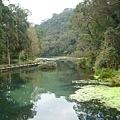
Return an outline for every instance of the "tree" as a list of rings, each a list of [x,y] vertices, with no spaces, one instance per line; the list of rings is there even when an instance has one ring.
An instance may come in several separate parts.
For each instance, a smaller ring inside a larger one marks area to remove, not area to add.
[[[72,20],[72,22],[75,28],[81,31],[83,36],[85,35],[89,36],[89,44],[91,55],[95,54],[95,57],[90,56],[92,57],[90,58],[94,58],[93,63],[98,64],[98,61],[100,64],[100,57],[104,58],[109,57],[106,59],[111,59],[111,60],[108,60],[106,64],[107,64],[107,67],[110,67],[111,65],[112,58],[113,57],[115,57],[114,62],[117,64],[113,64],[112,68],[118,68],[119,63],[120,65],[120,59],[119,61],[118,56],[120,56],[120,52],[117,51],[120,51],[119,37],[120,31],[119,33],[120,27],[120,9],[119,4],[120,6],[120,1],[118,0],[84,0],[83,3],[81,3],[75,8],[74,13]],[[112,57],[111,58],[110,52],[112,49]],[[104,60],[104,64],[101,67],[106,66]],[[116,55],[114,54],[117,54],[117,58],[116,59]],[[86,39],[83,41],[86,42]],[[114,43],[116,44],[112,44],[110,43]],[[111,29],[111,30],[109,29],[110,27]],[[110,44],[112,46],[109,46]],[[109,63],[110,66],[108,66]],[[109,35],[108,33],[109,31]]]
[[[41,53],[41,48],[40,39],[39,39],[35,28],[31,26],[28,28],[28,35],[30,39],[31,37],[31,41],[32,41],[28,51],[29,51],[29,54],[30,58],[34,60],[35,56]],[[39,35],[39,37],[40,37],[40,36]]]
[[[13,5],[9,5],[11,10],[13,11],[14,16],[16,19],[14,24],[16,27],[16,31],[18,39],[17,44],[18,42],[18,45],[16,49],[16,51],[20,54],[18,55],[19,57],[19,64],[20,62],[21,54],[25,52],[27,52],[27,50],[29,47],[31,43],[31,41],[29,37],[28,38],[27,30],[29,27],[29,22],[27,20],[28,15],[29,11],[20,7],[19,5],[17,6]]]
[[[10,66],[10,53],[14,51],[16,47],[17,42],[16,41],[17,36],[16,38],[16,36],[14,23],[15,21],[15,19],[13,15],[11,10],[6,6],[4,6],[2,10],[2,27],[4,32],[3,37],[4,41],[6,46],[4,47],[6,48],[5,51],[7,53],[8,63]]]
[[[43,54],[41,55],[46,56],[54,56],[65,55],[70,54],[76,50],[76,43],[78,38],[78,34],[76,34],[78,31],[77,32],[73,30],[70,29],[72,29],[72,25],[70,21],[71,18],[73,13],[73,9],[70,9],[69,8],[65,9],[62,13],[58,14],[53,14],[53,17],[50,19],[41,23],[38,27],[38,25],[36,26],[39,31],[38,33],[42,33],[41,32],[42,29],[44,32],[43,36],[41,40],[42,40],[42,48]]]
[[[2,0],[0,0],[0,57],[2,58],[4,50],[5,50],[5,44],[4,37],[4,33],[2,25],[2,16],[3,18],[2,13],[4,7],[4,3],[3,5]]]

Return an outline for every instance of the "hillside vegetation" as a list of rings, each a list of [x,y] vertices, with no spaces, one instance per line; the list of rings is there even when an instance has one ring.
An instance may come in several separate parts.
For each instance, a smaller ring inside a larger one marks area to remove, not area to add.
[[[39,28],[39,30],[43,30],[44,32],[44,34],[42,38],[42,49],[43,53],[42,56],[56,56],[71,55],[73,54],[74,56],[74,52],[78,53],[79,54],[80,47],[78,46],[80,45],[78,39],[80,35],[80,31],[76,30],[76,31],[72,29],[72,25],[71,20],[73,13],[73,9],[66,8],[62,13],[58,14],[53,14],[53,16],[52,18],[47,20],[43,22],[39,25],[36,25],[37,28]]]

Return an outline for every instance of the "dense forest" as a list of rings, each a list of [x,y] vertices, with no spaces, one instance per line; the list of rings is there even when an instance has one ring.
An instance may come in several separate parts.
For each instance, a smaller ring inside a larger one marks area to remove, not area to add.
[[[0,0],[0,59],[0,64],[9,64],[18,62],[25,61],[28,59],[34,59],[35,56],[41,52],[41,44],[39,35],[39,31],[34,28],[27,20],[27,18],[30,12],[29,11],[29,10],[21,8],[19,5],[10,4],[7,6],[4,4],[2,0]],[[34,49],[35,48],[37,49]]]
[[[120,61],[120,0],[84,0],[84,2],[78,4],[76,8],[74,10],[74,14],[72,17],[72,23],[74,27],[75,28],[80,30],[81,34],[80,40],[84,42],[82,43],[89,43],[87,47],[89,51],[88,57],[88,61],[86,60],[82,61],[79,65],[85,65],[86,67],[90,67],[94,68],[95,73],[98,78],[105,79],[109,78],[113,83],[116,82],[118,83],[116,84],[120,84],[120,80],[119,71],[116,73],[115,71],[119,69]]]
[[[72,22],[71,24],[70,20],[73,14],[73,9],[66,8],[62,13],[58,14],[53,14],[53,16],[52,18],[45,21],[40,24],[41,25],[35,26],[39,29],[44,31],[44,33],[42,37],[42,52],[43,52],[42,56],[58,56],[70,54],[76,49],[77,37],[79,34],[75,31],[72,30]]]
[[[95,56],[94,57],[92,61],[96,62],[95,63],[95,68],[97,69],[103,67],[118,69],[118,66],[120,62],[120,1],[118,0],[98,0],[100,1],[94,0],[84,0],[84,2],[79,4],[74,11],[74,14],[72,20],[73,25],[81,31],[82,33],[81,39],[84,39],[84,42],[89,41],[89,50],[92,56],[91,57]]]

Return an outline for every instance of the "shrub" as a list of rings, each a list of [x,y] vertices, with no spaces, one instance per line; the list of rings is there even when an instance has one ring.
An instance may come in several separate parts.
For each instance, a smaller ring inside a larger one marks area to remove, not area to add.
[[[96,57],[95,66],[95,71],[99,69],[106,68],[118,69],[119,61],[119,57],[115,49],[116,48],[110,47],[108,49],[107,47],[104,51],[103,50],[97,58]]]
[[[7,64],[8,63],[8,59],[6,58],[1,58],[0,60],[0,64]]]
[[[120,70],[116,71],[116,74],[112,80],[110,84],[110,86],[120,86]]]
[[[96,71],[95,70],[95,75],[97,79],[108,80],[112,80],[115,75],[115,71],[113,69],[107,68],[104,68],[100,69]]]
[[[87,68],[87,61],[84,57],[83,59],[79,59],[81,60],[77,63],[78,68],[85,69]]]
[[[57,64],[54,62],[49,61],[45,62],[40,65],[39,64],[39,69],[44,70],[53,70],[57,68]]]
[[[116,71],[112,69],[107,68],[104,68],[100,69],[95,72],[95,76],[94,76],[96,79],[105,80],[108,82],[109,82],[109,86],[113,86],[111,87],[116,86],[120,86],[120,70]]]
[[[12,64],[16,64],[20,62],[19,61],[18,59],[12,59],[11,62]]]

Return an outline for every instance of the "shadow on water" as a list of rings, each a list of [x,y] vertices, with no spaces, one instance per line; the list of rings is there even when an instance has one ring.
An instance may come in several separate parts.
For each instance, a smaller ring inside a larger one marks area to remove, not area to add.
[[[120,112],[118,111],[114,108],[110,108],[106,107],[101,103],[97,100],[91,100],[93,101],[85,102],[80,102],[75,105],[77,106],[74,106],[74,110],[75,110],[79,118],[79,120],[120,120]]]

